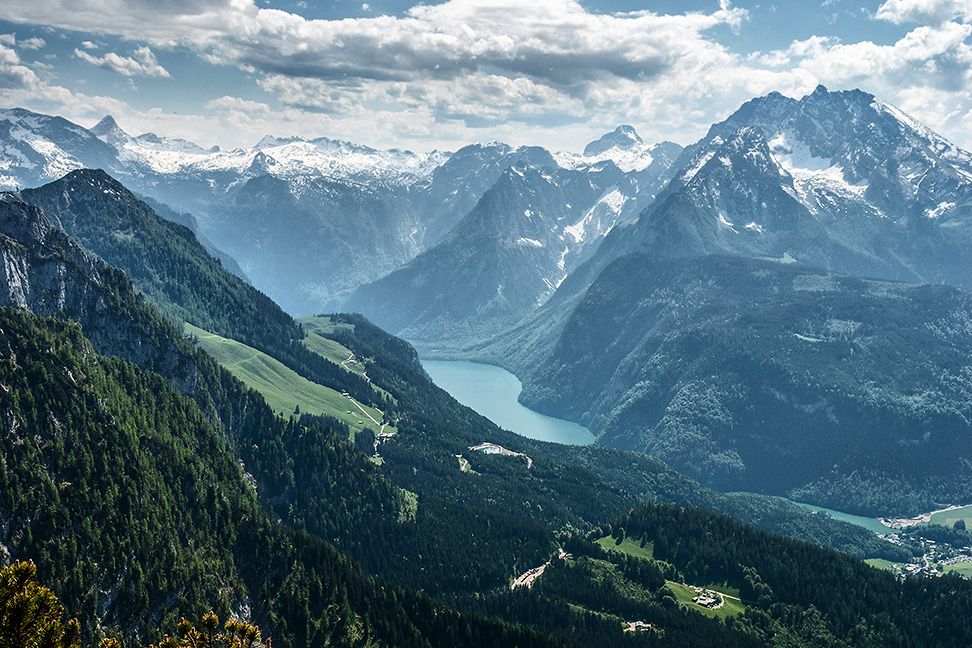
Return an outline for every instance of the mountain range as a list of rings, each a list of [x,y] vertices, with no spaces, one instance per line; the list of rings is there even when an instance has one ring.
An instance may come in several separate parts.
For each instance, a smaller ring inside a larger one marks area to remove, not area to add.
[[[4,422],[2,471],[5,556],[36,559],[39,574],[83,621],[85,637],[120,636],[131,642],[154,640],[180,617],[214,606],[223,618],[234,615],[259,623],[278,645],[352,645],[364,635],[379,645],[602,645],[605,640],[704,646],[709,641],[763,645],[784,629],[809,640],[810,629],[760,616],[770,627],[753,638],[749,631],[679,607],[668,583],[708,578],[675,553],[670,566],[601,550],[575,533],[583,528],[598,541],[619,532],[599,526],[645,499],[694,503],[862,555],[907,558],[913,549],[885,543],[869,533],[770,498],[720,495],[648,457],[599,447],[573,448],[522,439],[460,407],[425,378],[411,348],[354,315],[307,321],[282,345],[271,342],[296,325],[258,292],[227,272],[180,225],[167,224],[106,173],[82,169],[41,188],[5,195],[1,203],[4,267],[18,270],[8,278],[10,298],[2,310]],[[397,431],[380,443],[381,466],[369,460],[377,436],[351,432],[332,417],[275,417],[262,396],[239,382],[156,311],[155,303],[178,322],[188,319],[254,342],[316,381],[346,389],[359,402],[380,404]],[[808,544],[798,544],[833,568],[799,576],[812,592],[821,574],[858,569],[844,588],[898,591],[893,578]],[[561,558],[537,588],[511,592],[508,580],[557,554],[557,533],[566,534],[573,557]],[[792,613],[813,603],[789,591],[771,568],[776,536],[759,535],[759,565]],[[359,358],[372,382],[334,363],[330,372],[293,349],[313,347]],[[26,198],[47,205],[59,220],[136,278],[95,259]],[[620,620],[630,613],[652,619],[665,634],[626,640]],[[531,457],[529,468],[511,458],[469,451],[484,438]],[[716,566],[736,588],[754,580],[732,563]],[[233,309],[203,298],[214,281],[237,302]],[[365,577],[321,537],[393,584]],[[820,626],[836,636],[846,627],[829,609]],[[718,531],[720,553],[734,551],[731,531]],[[921,636],[911,621],[879,630]],[[463,610],[459,613],[408,588],[418,588]],[[902,604],[917,613],[922,601],[905,594]],[[238,311],[255,312],[251,303],[268,314],[235,320]]]
[[[129,137],[110,118],[88,131],[57,118],[4,110],[11,192],[0,194],[0,244],[6,288],[0,295],[1,562],[29,558],[82,626],[85,643],[107,635],[140,646],[208,610],[260,624],[276,645],[967,646],[972,631],[964,614],[972,587],[956,577],[900,581],[855,559],[926,560],[927,533],[940,543],[936,559],[972,544],[972,536],[957,528],[899,532],[893,542],[774,497],[720,492],[744,488],[868,513],[910,513],[969,497],[972,295],[966,286],[969,156],[872,96],[819,90],[798,101],[774,94],[751,101],[690,148],[646,144],[624,125],[574,155],[493,143],[430,155],[377,151],[339,142],[265,138],[255,149],[224,152],[151,135]],[[428,381],[414,348],[358,315],[336,314],[293,320],[311,296],[352,304],[430,347],[511,366],[524,380],[523,399],[533,407],[584,422],[599,434],[597,445],[577,448],[524,439],[465,409]],[[692,586],[706,588],[724,606],[712,611],[692,601]],[[292,300],[282,309],[263,286]],[[230,271],[232,256],[254,285]]]
[[[421,154],[398,150],[382,151],[338,140],[265,137],[252,148],[221,151],[149,133],[131,137],[109,115],[90,130],[61,119],[12,108],[0,112],[7,154],[0,159],[0,188],[15,189],[47,183],[77,168],[102,168],[133,191],[173,210],[228,266],[236,262],[249,280],[292,313],[306,315],[342,308],[355,289],[398,268],[445,237],[507,170],[517,164],[583,175],[600,175],[602,166],[620,167],[625,180],[575,206],[574,238],[595,244],[622,215],[629,216],[660,187],[662,176],[681,148],[668,142],[655,147],[644,144],[629,126],[607,135],[583,155],[550,152],[537,147],[512,147],[499,143],[468,146],[454,153],[436,152]],[[559,271],[556,265],[543,271],[552,278]]]
[[[601,443],[653,452],[712,485],[788,494],[822,504],[838,504],[855,483],[854,507],[863,512],[916,511],[931,504],[964,502],[967,473],[962,458],[947,479],[932,466],[916,470],[905,448],[920,449],[923,458],[959,450],[969,420],[963,411],[967,378],[946,359],[966,353],[963,324],[936,329],[936,320],[964,322],[964,289],[969,287],[971,156],[873,96],[857,91],[831,93],[822,87],[798,101],[775,93],[749,102],[682,153],[672,168],[672,177],[648,208],[610,231],[593,255],[570,274],[546,303],[505,331],[441,350],[508,366],[524,381],[523,401],[538,410],[588,424]],[[886,396],[861,399],[852,416],[866,422],[846,425],[848,410],[834,429],[856,445],[837,461],[824,461],[821,449],[835,447],[828,410],[837,394],[854,399],[863,385],[880,385]],[[957,391],[913,420],[900,398],[920,407],[923,397],[937,399],[936,387],[922,392],[919,366],[931,362],[942,379],[956,371]],[[868,331],[885,346],[879,357],[854,356],[851,382],[833,372],[841,363],[828,346],[840,337],[849,348],[866,341]],[[879,282],[954,285],[932,299],[918,296],[917,287]],[[827,402],[817,413],[817,424],[781,426],[780,421],[801,421],[800,409]],[[918,431],[926,426],[956,437],[903,440],[900,430]],[[823,343],[801,361],[794,334]],[[872,300],[872,312],[841,312],[848,304]],[[814,389],[803,393],[791,379],[796,366],[813,377],[796,381]],[[765,457],[758,467],[744,459],[746,446]],[[877,447],[901,450],[897,459],[873,454]],[[777,395],[762,403],[738,391],[742,380],[747,394]],[[930,419],[946,411],[956,412],[948,424]],[[743,271],[732,257],[762,264]],[[774,362],[751,364],[750,351]],[[830,325],[850,327],[840,335],[825,332]],[[761,337],[746,336],[750,323],[761,328]],[[911,483],[899,494],[887,485]],[[906,342],[891,331],[911,331]],[[892,356],[904,364],[884,364]],[[910,337],[936,331],[931,338]]]
[[[965,375],[947,362],[963,355],[964,288],[970,285],[972,156],[879,99],[860,91],[832,92],[820,87],[800,100],[773,94],[751,100],[686,149],[667,143],[649,145],[624,125],[573,155],[498,143],[468,146],[452,154],[379,151],[339,141],[265,138],[254,149],[210,150],[149,134],[131,137],[108,117],[90,131],[56,118],[5,110],[9,139],[8,177],[37,178],[94,161],[155,200],[178,200],[173,211],[198,210],[185,221],[236,260],[255,286],[293,313],[319,312],[324,306],[362,312],[376,323],[413,341],[422,353],[487,360],[511,368],[524,381],[522,400],[540,411],[583,422],[598,436],[598,443],[656,454],[705,483],[723,489],[748,488],[832,505],[853,482],[861,512],[906,513],[963,498],[967,489],[961,445],[967,419]],[[114,226],[107,222],[85,234],[59,212],[72,209],[66,188],[55,185],[23,195],[113,264],[146,253],[146,245],[130,245],[148,225]],[[851,419],[871,422],[852,426],[859,449],[830,462],[814,449]],[[913,465],[905,450],[917,443],[929,459],[950,448],[959,453],[945,475]],[[147,284],[141,288],[176,319],[189,319],[184,300]],[[789,432],[753,410],[788,418],[820,401],[829,405]],[[901,342],[889,332],[916,326],[915,304],[927,304],[927,335]],[[930,378],[921,388],[895,379],[888,356]],[[765,322],[761,351],[739,336],[752,322]],[[797,381],[790,362],[755,360],[795,355],[792,364],[820,377]],[[918,283],[955,285],[957,292],[916,292]],[[709,379],[735,364],[751,367],[734,378]],[[894,497],[881,495],[887,480],[910,484]],[[872,311],[837,312],[862,299],[873,301]],[[183,271],[217,277],[210,262]],[[865,353],[839,372],[841,353]],[[215,283],[203,300],[235,292]],[[774,312],[804,313],[798,322],[772,317]],[[241,338],[223,315],[220,334]],[[843,393],[843,415],[832,414],[837,391]],[[760,267],[740,269],[731,258],[750,259]],[[834,346],[833,326],[842,329],[843,350]],[[213,328],[215,321],[198,316],[194,325]],[[814,339],[814,356],[796,348]],[[878,457],[871,447],[902,449]],[[256,348],[286,354],[264,340]],[[855,278],[905,284],[858,284]],[[855,384],[882,385],[882,389],[851,389]],[[148,269],[126,268],[137,280]]]

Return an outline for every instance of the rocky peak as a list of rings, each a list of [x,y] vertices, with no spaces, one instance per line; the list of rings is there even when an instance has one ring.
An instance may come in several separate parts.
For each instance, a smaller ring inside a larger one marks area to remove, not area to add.
[[[632,126],[628,125],[620,125],[613,131],[588,144],[585,148],[583,154],[586,157],[591,157],[599,155],[613,148],[624,150],[628,150],[638,145],[643,144],[643,141]]]
[[[123,148],[132,138],[123,130],[119,126],[111,115],[107,115],[89,131],[103,141],[113,146],[117,149]]]

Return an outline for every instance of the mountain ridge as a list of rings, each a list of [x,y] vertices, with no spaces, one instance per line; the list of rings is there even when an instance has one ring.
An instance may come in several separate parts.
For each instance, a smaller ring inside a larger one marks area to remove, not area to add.
[[[395,395],[401,436],[383,441],[381,451],[388,480],[369,481],[380,469],[321,426],[272,416],[255,393],[244,391],[230,379],[219,383],[228,393],[220,398],[211,384],[214,401],[236,403],[210,420],[226,431],[271,510],[287,523],[314,525],[352,551],[366,551],[394,527],[414,530],[387,545],[404,551],[409,560],[386,556],[398,576],[420,580],[424,574],[445,574],[440,590],[477,612],[531,623],[545,634],[458,614],[422,596],[360,578],[359,570],[318,539],[293,531],[251,508],[259,523],[255,531],[231,504],[239,487],[249,488],[235,457],[223,457],[225,467],[238,477],[232,490],[226,487],[216,517],[222,530],[238,529],[239,563],[251,569],[269,568],[274,577],[253,587],[252,591],[277,593],[267,604],[250,597],[250,613],[273,620],[268,628],[282,645],[320,645],[356,641],[366,636],[377,645],[525,645],[602,644],[605,637],[634,644],[699,645],[714,638],[762,646],[783,630],[791,636],[813,635],[790,620],[813,612],[799,601],[781,597],[788,610],[785,618],[773,619],[755,609],[737,622],[703,621],[678,605],[664,577],[703,568],[678,557],[678,566],[605,558],[574,537],[567,538],[581,553],[557,563],[529,590],[510,591],[509,578],[556,553],[558,537],[537,519],[565,522],[565,533],[625,508],[637,493],[738,508],[766,521],[793,506],[725,496],[703,489],[650,458],[603,448],[559,448],[515,437],[457,405],[421,378],[409,347],[354,316],[334,316],[339,336],[366,366],[369,377]],[[942,589],[937,588],[924,599],[906,599],[908,615],[883,629],[891,637],[900,627],[910,638],[901,645],[914,645],[920,623],[949,608]],[[853,584],[871,590],[896,582],[847,559],[806,547],[814,565],[824,554],[854,576]],[[143,209],[113,185],[82,182],[91,172],[72,175],[75,192],[139,211]],[[485,435],[535,459],[531,469],[468,449]],[[636,611],[666,632],[646,637],[625,637],[620,620]],[[156,315],[161,334],[182,352],[211,368],[209,361]],[[837,524],[806,513],[799,520],[832,540]],[[720,533],[717,546],[710,543],[705,563],[723,567],[711,557],[736,555]],[[838,635],[844,620],[828,610],[814,627]],[[774,549],[778,539],[754,533],[772,561],[794,564]],[[663,515],[710,522],[710,515],[664,507]],[[448,529],[460,542],[438,546],[428,529]],[[147,309],[127,283],[125,304],[137,315]],[[156,388],[136,393],[168,398],[164,380],[147,378]],[[68,374],[54,371],[62,380],[37,382],[73,392]],[[8,195],[7,204],[40,218],[40,211]],[[600,479],[593,469],[626,478],[625,487]],[[410,519],[407,495],[394,489],[406,487],[418,497]],[[463,472],[455,453],[464,453],[474,473]],[[610,530],[590,529],[594,536],[621,534],[613,523]],[[140,597],[138,570],[131,568],[133,593]],[[666,523],[657,533],[681,533],[679,525]],[[18,362],[25,367],[37,353],[18,353]],[[622,518],[637,533],[640,516]],[[162,409],[129,407],[133,416]],[[777,573],[761,563],[760,573],[770,580]],[[374,511],[393,503],[391,519]],[[61,479],[33,480],[66,489]],[[145,582],[154,583],[160,571],[145,571]],[[215,547],[218,556],[234,543],[226,540]],[[46,223],[40,231],[67,239]],[[760,624],[755,632],[747,620],[755,616]],[[861,542],[879,542],[860,531]],[[921,608],[921,600],[944,603]],[[56,347],[37,335],[43,348]],[[76,197],[68,206],[73,213],[79,205]],[[62,220],[77,223],[79,212]],[[374,518],[382,524],[358,527]],[[898,595],[894,585],[884,601]],[[64,182],[51,194],[63,194]],[[356,528],[362,537],[348,537]]]

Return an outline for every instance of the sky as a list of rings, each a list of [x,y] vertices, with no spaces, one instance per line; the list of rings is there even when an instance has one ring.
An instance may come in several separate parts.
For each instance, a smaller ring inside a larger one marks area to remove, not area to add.
[[[337,138],[380,148],[455,150],[468,143],[494,141],[575,151],[620,124],[632,124],[645,141],[690,144],[749,99],[776,91],[798,99],[822,83],[831,90],[862,89],[902,109],[963,148],[972,149],[972,0],[848,0],[755,2],[740,0],[455,0],[419,3],[399,0],[0,0],[0,107],[17,107],[62,116],[88,128],[109,113],[131,135],[147,132],[225,148],[253,145],[265,135]]]

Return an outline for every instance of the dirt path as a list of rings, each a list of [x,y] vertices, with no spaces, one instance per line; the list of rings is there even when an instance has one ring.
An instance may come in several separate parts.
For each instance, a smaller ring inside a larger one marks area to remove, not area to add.
[[[536,568],[529,570],[515,579],[511,585],[510,590],[514,590],[518,587],[525,587],[530,588],[536,579],[542,575],[548,566],[555,560],[553,558],[542,565]],[[558,552],[557,559],[563,560],[567,560],[569,556],[562,548],[558,548]]]
[[[346,360],[344,360],[341,364],[342,367],[355,374],[355,372],[347,366],[350,363],[357,364],[357,362],[354,358],[354,354],[355,353],[351,352]],[[360,375],[365,379],[367,383],[371,384],[372,382],[366,371],[362,369]]]
[[[352,397],[349,395],[346,397],[362,412],[364,416],[371,420],[374,424],[380,426],[382,430],[379,430],[379,434],[383,430],[385,426],[381,422],[377,420],[359,403]],[[384,413],[376,408],[374,409],[382,414]]]

